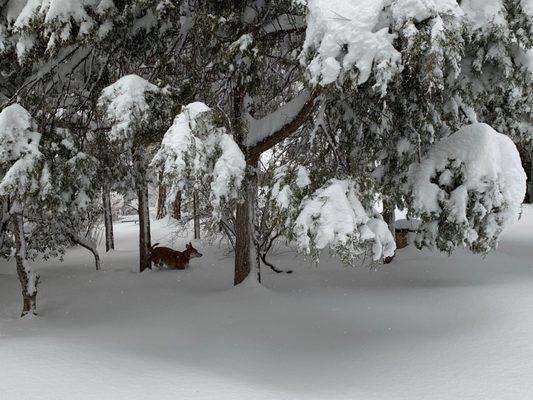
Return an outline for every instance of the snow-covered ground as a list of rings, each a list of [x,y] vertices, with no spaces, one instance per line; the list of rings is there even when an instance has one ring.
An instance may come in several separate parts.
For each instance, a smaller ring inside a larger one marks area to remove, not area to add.
[[[39,317],[20,320],[20,290],[13,263],[0,262],[0,400],[232,399],[305,400],[322,399],[379,400],[469,400],[520,400],[533,399],[533,207],[527,206],[522,219],[504,235],[498,250],[484,259],[459,250],[451,257],[409,248],[401,250],[393,263],[375,270],[346,268],[327,258],[319,266],[311,265],[289,251],[272,258],[279,267],[291,266],[295,271],[291,276],[264,271],[264,288],[244,287],[232,288],[232,257],[215,246],[197,245],[205,257],[193,260],[190,270],[137,272],[137,225],[130,222],[116,224],[117,250],[103,256],[103,271],[95,272],[91,256],[80,248],[67,253],[64,263],[48,262],[37,266],[42,278],[38,300]],[[169,228],[161,221],[153,224],[153,240],[172,244]],[[184,239],[173,247],[183,248]]]

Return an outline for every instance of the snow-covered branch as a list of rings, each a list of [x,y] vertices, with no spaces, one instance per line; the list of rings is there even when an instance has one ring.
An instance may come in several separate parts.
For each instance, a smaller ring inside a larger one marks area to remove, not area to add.
[[[395,242],[385,222],[379,218],[369,217],[357,196],[355,188],[351,181],[333,179],[302,202],[301,208],[295,221],[294,232],[299,249],[305,253],[318,255],[317,253],[328,247],[337,252],[346,263],[352,263],[356,256],[365,252],[369,244],[371,244],[373,260],[378,260],[384,257],[392,256],[396,247]]]
[[[246,144],[252,157],[258,157],[264,152],[283,140],[300,128],[314,110],[316,105],[318,94],[317,90],[313,91],[304,89],[293,99],[282,106],[272,113],[260,119],[255,119],[249,115],[247,116],[248,134]]]

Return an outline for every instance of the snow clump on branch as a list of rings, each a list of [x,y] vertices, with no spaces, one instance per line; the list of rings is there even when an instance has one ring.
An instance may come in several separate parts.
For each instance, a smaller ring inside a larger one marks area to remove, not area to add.
[[[36,163],[40,160],[42,155],[39,149],[39,144],[41,136],[36,130],[36,126],[31,116],[27,110],[18,104],[13,104],[3,109],[0,113],[0,159],[0,169],[6,171],[0,182],[0,196],[5,196],[16,193],[22,195],[30,183],[29,179],[31,174],[36,169]]]
[[[316,191],[309,197],[303,201],[294,225],[294,233],[298,247],[303,253],[312,255],[318,261],[319,252],[327,247],[339,254],[343,262],[354,265],[357,255],[364,254],[370,244],[372,249],[372,257],[374,261],[393,255],[396,247],[394,239],[385,222],[379,218],[369,217],[367,213],[357,196],[354,184],[347,180],[332,179],[325,185]]]
[[[133,125],[140,122],[145,118],[150,107],[147,100],[147,96],[158,94],[162,92],[161,88],[136,75],[133,74],[124,76],[114,83],[108,86],[103,90],[98,102],[98,106],[102,108],[105,112],[106,119],[112,124],[109,138],[113,141],[125,141],[132,140],[133,136],[132,129]]]
[[[458,245],[462,245],[475,252],[485,253],[496,246],[500,235],[504,228],[518,220],[526,189],[526,176],[516,147],[510,138],[497,132],[486,124],[476,123],[465,127],[436,143],[421,161],[411,166],[409,174],[408,192],[411,199],[412,214],[423,218],[416,244],[421,247],[436,247],[440,250],[450,252]]]
[[[211,190],[211,203],[215,210],[215,220],[217,215],[217,211],[223,201],[237,200],[239,196],[239,190],[245,173],[246,163],[242,152],[231,135],[227,133],[225,128],[217,127],[213,120],[213,112],[208,106],[200,102],[194,102],[184,107],[164,136],[159,150],[151,162],[153,168],[163,168],[163,179],[170,189],[170,193],[167,199],[168,204],[173,202],[178,191],[192,189],[201,183],[209,183]]]

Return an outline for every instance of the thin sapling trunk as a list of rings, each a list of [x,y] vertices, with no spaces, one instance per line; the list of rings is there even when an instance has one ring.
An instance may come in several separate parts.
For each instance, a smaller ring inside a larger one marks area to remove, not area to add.
[[[23,219],[22,215],[15,215],[13,224],[14,228],[15,246],[15,257],[18,277],[21,284],[23,303],[21,318],[30,313],[37,315],[36,306],[37,288],[39,281],[39,275],[31,270],[27,259],[26,244],[23,225]]]
[[[163,182],[163,172],[162,170],[159,176],[159,186],[158,193],[157,210],[156,219],[160,219],[164,218],[166,214],[166,210],[165,205],[166,204],[167,192],[166,187]]]
[[[114,248],[114,242],[113,223],[112,218],[111,199],[110,192],[105,186],[102,191],[102,197],[104,212],[105,237],[106,247],[106,252]]]
[[[101,270],[101,264],[99,254],[96,243],[89,239],[85,237],[81,236],[75,232],[71,231],[69,235],[72,241],[88,250],[93,254],[95,261],[95,267],[97,271]]]

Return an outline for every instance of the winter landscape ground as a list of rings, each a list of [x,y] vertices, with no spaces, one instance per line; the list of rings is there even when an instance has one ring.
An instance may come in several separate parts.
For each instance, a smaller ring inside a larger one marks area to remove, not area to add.
[[[43,278],[37,317],[20,319],[20,291],[13,262],[0,262],[0,384],[2,400],[125,399],[277,399],[448,400],[465,399],[523,400],[533,398],[533,289],[533,206],[525,205],[522,219],[504,234],[498,249],[483,258],[459,250],[450,257],[440,253],[420,252],[412,246],[399,251],[395,261],[376,270],[346,268],[333,259],[325,259],[316,267],[289,251],[279,251],[273,259],[278,265],[295,269],[291,276],[263,271],[264,287],[245,285],[233,287],[232,257],[216,246],[198,244],[205,257],[193,260],[190,270],[180,271],[167,270],[138,272],[137,247],[138,226],[134,222],[115,223],[117,250],[103,255],[103,271],[95,272],[92,257],[87,251],[77,247],[67,252],[64,263],[45,262],[34,265]],[[173,240],[173,229],[165,219],[153,225],[153,239],[181,249],[187,239]]]

